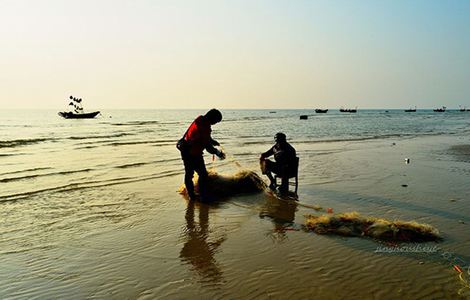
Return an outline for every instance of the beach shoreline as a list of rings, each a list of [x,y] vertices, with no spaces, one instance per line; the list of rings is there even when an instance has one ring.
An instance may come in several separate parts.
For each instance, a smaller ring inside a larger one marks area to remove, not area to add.
[[[177,191],[182,181],[182,174],[107,187],[48,196],[46,218],[37,213],[30,216],[33,224],[16,233],[5,234],[2,243],[3,270],[1,292],[2,297],[81,298],[85,297],[108,298],[184,298],[196,295],[200,298],[286,298],[299,299],[313,297],[363,299],[372,296],[384,299],[431,297],[455,299],[461,286],[456,274],[441,254],[447,252],[464,261],[469,261],[470,243],[467,236],[469,220],[467,185],[463,175],[470,173],[470,165],[449,149],[457,145],[470,145],[466,136],[450,136],[319,144],[312,149],[300,145],[297,150],[301,158],[299,202],[283,201],[264,194],[238,196],[215,204],[189,204]],[[445,237],[442,243],[424,243],[423,247],[439,247],[440,252],[376,251],[385,246],[370,239],[319,235],[296,230],[304,223],[304,214],[321,214],[303,204],[331,208],[336,212],[357,211],[365,215],[393,219],[414,220],[436,226]],[[237,171],[233,164],[216,162],[208,164],[220,173],[230,174]],[[58,199],[53,202],[70,207],[60,218],[52,213],[50,196]],[[19,221],[14,218],[26,201],[10,203],[10,221]],[[256,168],[256,157],[241,166],[252,169]]]

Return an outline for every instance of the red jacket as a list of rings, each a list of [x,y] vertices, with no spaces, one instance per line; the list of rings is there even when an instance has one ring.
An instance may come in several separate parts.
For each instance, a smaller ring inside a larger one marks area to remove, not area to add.
[[[214,153],[215,149],[212,144],[211,131],[211,125],[208,120],[201,116],[197,117],[194,121],[190,126],[185,136],[185,139],[188,143],[190,147],[189,154],[192,156],[197,156],[202,155],[204,149],[207,149],[209,153]]]

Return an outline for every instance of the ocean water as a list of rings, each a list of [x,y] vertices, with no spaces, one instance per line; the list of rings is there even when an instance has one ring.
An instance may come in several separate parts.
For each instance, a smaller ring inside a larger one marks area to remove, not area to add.
[[[181,164],[179,154],[175,149],[175,141],[181,137],[193,118],[204,111],[149,110],[105,111],[98,119],[82,120],[63,120],[53,111],[39,110],[35,111],[0,111],[0,157],[2,167],[0,173],[0,202],[41,194],[155,178],[161,176],[173,176],[181,173]],[[267,110],[223,110],[223,122],[215,126],[213,136],[222,143],[225,150],[239,160],[254,160],[272,144],[274,134],[279,131],[285,132],[293,144],[312,144],[328,142],[355,141],[394,138],[403,138],[427,135],[446,135],[467,134],[470,130],[470,113],[454,111],[439,114],[431,111],[422,111],[415,113],[406,113],[400,110],[365,110],[355,114],[332,111],[326,114],[316,114],[309,110],[278,110],[273,113]],[[309,120],[298,120],[301,114],[311,115]]]
[[[221,143],[228,158],[222,161],[205,154],[207,167],[221,173],[231,174],[242,168],[259,172],[258,155],[271,147],[275,132],[283,131],[300,156],[299,201],[293,204],[264,194],[242,196],[209,205],[187,203],[177,192],[183,181],[183,166],[175,144],[196,116],[205,112],[196,110],[108,110],[94,120],[64,120],[51,110],[7,110],[0,113],[0,298],[136,299],[227,298],[268,299],[286,298],[301,299],[316,297],[361,299],[368,298],[466,298],[470,293],[452,269],[452,258],[470,266],[470,243],[468,239],[470,154],[470,112],[448,111],[442,114],[424,110],[408,114],[400,110],[360,110],[355,114],[330,111],[326,114],[316,114],[311,110],[222,110],[224,120],[213,127],[213,137]],[[365,239],[322,236],[284,228],[301,228],[305,214],[318,213],[309,209],[309,204],[332,208],[337,212],[356,210],[363,214],[392,219],[416,220],[434,225],[445,235],[437,253],[376,254],[377,242]],[[309,115],[308,120],[300,120],[299,115]],[[410,158],[411,164],[404,164],[404,158]]]

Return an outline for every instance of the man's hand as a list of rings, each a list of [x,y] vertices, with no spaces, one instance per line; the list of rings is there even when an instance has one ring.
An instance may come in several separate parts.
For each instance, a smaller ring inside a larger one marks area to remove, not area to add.
[[[217,154],[218,157],[223,160],[224,158],[225,160],[226,156],[224,152],[220,150],[219,150]]]

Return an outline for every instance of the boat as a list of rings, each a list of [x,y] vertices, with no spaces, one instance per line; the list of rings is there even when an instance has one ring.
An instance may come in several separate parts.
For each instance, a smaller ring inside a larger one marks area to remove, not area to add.
[[[300,120],[307,120],[308,119],[308,115],[300,115]]]
[[[94,112],[86,113],[82,113],[64,112],[59,112],[58,115],[66,119],[78,119],[95,118],[100,112],[101,111],[96,111]]]
[[[404,110],[406,112],[416,112],[416,105],[414,109],[412,109],[412,108]]]
[[[434,109],[434,112],[445,112],[446,111],[446,107],[444,106],[441,108]]]
[[[83,110],[82,103],[81,105],[82,99],[80,98],[76,98],[72,96],[70,96],[70,100],[73,100],[69,103],[70,111],[59,112],[58,115],[66,119],[84,119],[95,118],[99,113],[100,115],[100,111],[91,112],[85,113]]]
[[[357,112],[357,108],[353,109],[348,109],[340,108],[340,112],[355,113]]]
[[[459,111],[461,112],[470,111],[469,109],[466,109],[466,107],[461,108],[463,107],[459,105]]]
[[[327,113],[328,111],[328,109],[315,109],[315,112],[318,113]]]

